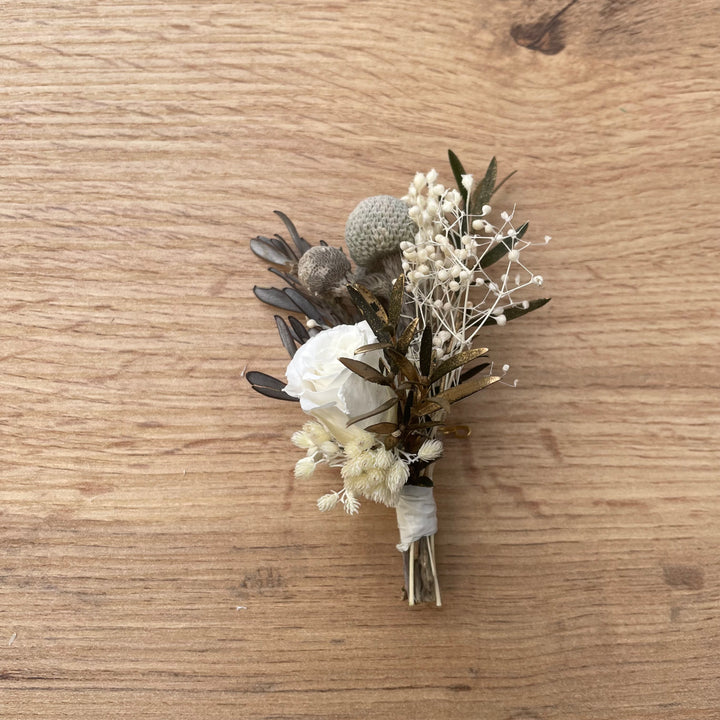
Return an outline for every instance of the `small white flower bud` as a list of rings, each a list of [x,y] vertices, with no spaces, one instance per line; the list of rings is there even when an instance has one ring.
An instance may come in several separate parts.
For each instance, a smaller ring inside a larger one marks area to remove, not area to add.
[[[398,458],[390,468],[387,475],[387,485],[391,492],[398,492],[405,484],[409,476],[409,469],[406,463]]]
[[[492,211],[492,207],[487,204],[482,206],[482,217],[486,216]]]
[[[506,315],[502,314],[495,317],[495,319],[496,323],[500,326],[504,326],[506,324],[507,320]]]
[[[540,275],[537,275],[533,276],[532,281],[533,283],[539,286],[542,286],[544,281],[543,277]]]
[[[472,174],[466,174],[461,176],[461,181],[464,188],[469,192],[471,191],[474,179]]]
[[[295,465],[294,474],[297,479],[307,479],[313,474],[316,464],[314,460],[308,456],[300,459]]]
[[[317,507],[321,512],[325,512],[333,508],[337,503],[339,499],[339,495],[336,491],[322,496],[317,500]]]
[[[418,458],[423,461],[427,462],[431,462],[440,457],[443,451],[443,446],[442,442],[436,439],[429,439],[423,443],[418,452]]]

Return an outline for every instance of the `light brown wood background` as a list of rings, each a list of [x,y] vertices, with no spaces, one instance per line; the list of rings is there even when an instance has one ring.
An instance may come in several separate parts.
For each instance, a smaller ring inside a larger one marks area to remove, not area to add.
[[[0,715],[4,718],[130,718],[580,720],[720,718],[720,589],[718,143],[720,13],[713,1],[562,0],[414,2],[7,2],[0,6],[0,224],[0,430]],[[241,376],[245,366],[282,374],[285,362],[269,309],[253,299],[251,287],[272,279],[247,247],[250,236],[284,231],[274,209],[286,211],[309,240],[341,243],[345,219],[360,198],[381,193],[402,195],[415,171],[435,167],[450,181],[445,152],[450,147],[477,173],[496,154],[502,171],[519,170],[500,197],[552,243],[533,253],[532,268],[546,277],[549,307],[485,336],[496,362],[509,363],[518,388],[496,386],[458,407],[457,420],[474,424],[471,439],[452,441],[438,470],[439,560],[445,607],[411,612],[400,600],[401,566],[392,511],[365,503],[358,517],[318,514],[313,503],[335,482],[330,471],[296,483],[289,435],[304,421],[299,408],[254,395]]]

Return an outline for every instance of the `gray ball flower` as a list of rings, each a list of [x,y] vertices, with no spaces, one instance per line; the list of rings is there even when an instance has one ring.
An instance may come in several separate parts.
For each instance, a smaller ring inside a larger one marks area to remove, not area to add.
[[[340,249],[328,246],[317,246],[311,248],[301,256],[298,266],[298,277],[305,287],[313,293],[320,296],[336,293],[344,288],[349,279],[352,264]]]
[[[384,257],[398,251],[401,241],[413,242],[417,227],[408,214],[408,206],[401,200],[388,195],[380,195],[363,199],[351,213],[347,221],[345,231],[345,240],[350,254],[357,265],[368,268]]]

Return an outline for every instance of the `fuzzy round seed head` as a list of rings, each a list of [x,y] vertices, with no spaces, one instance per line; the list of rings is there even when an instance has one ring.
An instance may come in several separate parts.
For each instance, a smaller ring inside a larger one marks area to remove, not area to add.
[[[400,244],[404,242],[413,243],[417,228],[408,213],[408,208],[404,201],[388,195],[379,195],[362,200],[351,213],[347,221],[345,231],[345,240],[351,256],[359,266],[369,267],[382,258],[399,250]]]
[[[328,246],[316,246],[305,252],[299,260],[298,269],[298,278],[311,292],[317,295],[323,295],[345,285],[351,269],[351,263],[340,249]]]

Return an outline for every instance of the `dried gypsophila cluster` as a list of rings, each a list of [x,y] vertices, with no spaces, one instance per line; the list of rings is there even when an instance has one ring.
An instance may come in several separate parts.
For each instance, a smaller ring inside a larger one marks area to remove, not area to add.
[[[516,294],[530,286],[543,286],[543,276],[534,274],[521,260],[521,253],[533,244],[523,238],[528,224],[517,227],[513,224],[514,211],[500,213],[501,224],[493,225],[489,220],[493,208],[486,202],[471,213],[471,198],[476,185],[472,175],[463,173],[460,177],[464,193],[438,183],[438,173],[433,169],[426,174],[417,173],[403,199],[408,205],[408,212],[418,228],[414,241],[401,243],[403,270],[406,274],[409,290],[414,300],[414,314],[438,328],[433,338],[436,354],[440,359],[470,346],[480,329],[490,320],[499,325],[507,323],[507,310],[531,310],[529,300],[514,301]],[[505,255],[504,272],[493,278],[487,269],[496,261],[494,255]],[[545,235],[544,245],[552,239]]]
[[[397,504],[400,492],[410,476],[410,464],[417,462],[431,463],[441,456],[443,447],[441,441],[434,439],[426,440],[415,455],[398,449],[388,450],[373,433],[361,431],[354,433],[352,441],[341,445],[321,423],[311,421],[306,423],[301,430],[294,433],[291,440],[297,447],[306,450],[306,455],[295,464],[295,476],[301,480],[311,476],[319,464],[325,463],[331,467],[339,467],[343,483],[343,489],[325,494],[316,502],[321,511],[328,511],[340,503],[348,514],[356,514],[359,509],[359,496],[393,507]]]

